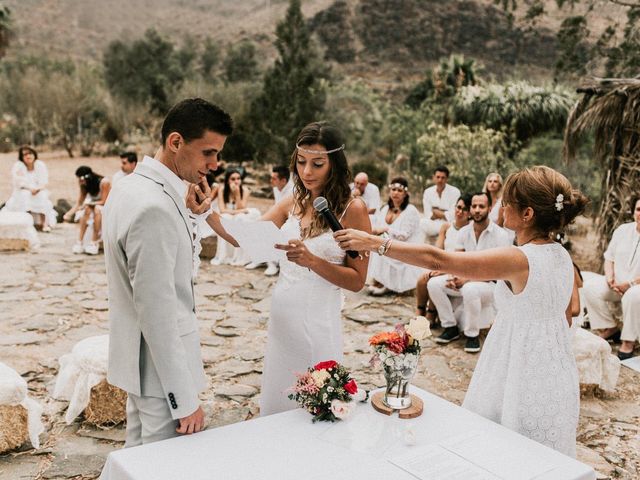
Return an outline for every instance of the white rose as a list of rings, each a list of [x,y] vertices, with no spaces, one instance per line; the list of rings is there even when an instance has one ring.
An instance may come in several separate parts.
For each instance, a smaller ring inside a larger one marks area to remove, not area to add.
[[[344,402],[340,400],[335,399],[331,401],[331,411],[336,418],[341,419],[345,419],[351,414],[354,407],[352,402]]]
[[[409,324],[404,330],[413,338],[418,341],[421,341],[426,338],[431,337],[431,333],[430,329],[429,322],[424,316],[417,316],[411,320]]]
[[[314,382],[318,388],[321,388],[330,377],[331,375],[325,370],[317,370],[311,373],[311,375],[314,381]]]
[[[352,396],[353,400],[357,402],[361,402],[365,400],[366,396],[366,392],[364,389],[360,388],[358,388],[357,392],[353,395]]]

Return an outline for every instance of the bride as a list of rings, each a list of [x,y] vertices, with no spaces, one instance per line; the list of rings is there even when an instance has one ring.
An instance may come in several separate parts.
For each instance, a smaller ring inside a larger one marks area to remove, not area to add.
[[[260,413],[264,416],[295,408],[297,404],[287,398],[287,389],[295,382],[295,373],[301,373],[319,361],[328,360],[342,361],[343,352],[342,329],[341,321],[342,288],[357,292],[364,287],[368,265],[368,257],[351,258],[338,246],[325,220],[312,208],[313,200],[322,195],[344,227],[370,232],[371,228],[366,205],[352,198],[350,188],[351,174],[344,151],[344,144],[338,130],[324,122],[315,122],[304,127],[298,136],[290,164],[294,185],[293,195],[284,198],[263,215],[262,220],[271,220],[292,239],[286,244],[275,247],[285,251],[288,262],[281,262],[280,275],[273,291],[260,399]],[[237,242],[224,230],[217,215],[213,214],[206,220],[217,233],[237,247]]]

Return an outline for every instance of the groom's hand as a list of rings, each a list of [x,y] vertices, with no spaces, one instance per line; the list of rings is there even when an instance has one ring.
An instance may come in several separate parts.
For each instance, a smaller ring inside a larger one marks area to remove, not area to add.
[[[193,184],[189,185],[186,198],[185,200],[186,206],[193,214],[198,215],[205,213],[208,211],[211,205],[211,201],[210,196],[211,190],[206,181],[201,183],[197,185]]]
[[[190,415],[186,417],[179,419],[179,427],[175,429],[177,433],[182,434],[190,434],[199,432],[204,429],[205,423],[205,418],[204,413],[202,407],[198,407],[196,411]]]

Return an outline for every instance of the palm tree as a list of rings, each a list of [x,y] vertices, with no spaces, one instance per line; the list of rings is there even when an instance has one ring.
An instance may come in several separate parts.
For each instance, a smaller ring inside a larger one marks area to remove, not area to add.
[[[583,96],[574,106],[569,116],[565,131],[564,150],[565,160],[570,161],[574,158],[581,139],[585,134],[592,131],[595,139],[594,152],[595,159],[605,171],[603,178],[601,202],[596,226],[599,237],[599,253],[603,252],[611,234],[616,227],[627,220],[631,207],[631,197],[638,192],[640,184],[640,89],[640,79],[600,79],[596,78],[578,89]]]
[[[518,82],[504,85],[493,84],[485,86],[473,86],[463,87],[455,98],[452,109],[454,123],[465,124],[471,126],[479,126],[505,132],[510,141],[516,140],[516,144],[512,147],[514,151],[526,145],[534,136],[553,131],[561,132],[564,126],[575,97],[572,93],[559,87],[547,88],[533,86],[527,82]]]
[[[0,58],[4,55],[8,46],[11,35],[11,23],[10,12],[9,8],[1,4],[0,5]]]

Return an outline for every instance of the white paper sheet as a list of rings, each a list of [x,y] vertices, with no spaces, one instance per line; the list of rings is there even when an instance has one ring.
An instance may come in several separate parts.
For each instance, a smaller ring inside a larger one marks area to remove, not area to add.
[[[636,371],[640,372],[640,356],[637,356],[621,361],[621,364]]]
[[[280,261],[286,259],[285,251],[273,248],[275,244],[287,244],[289,240],[283,232],[271,221],[259,221],[251,222],[237,221],[233,219],[222,217],[221,222],[224,228],[230,235],[234,237],[240,246],[246,253],[252,262],[259,263],[270,261]]]
[[[515,480],[528,480],[533,479],[556,468],[559,464],[559,458],[555,451],[541,447],[534,454],[529,450],[513,450],[510,439],[487,432],[481,433],[474,431],[467,435],[460,435],[441,442],[442,447],[493,474],[500,478]]]
[[[394,465],[421,480],[500,480],[499,478],[437,444],[432,444],[411,449],[408,453],[395,457],[389,460]]]

